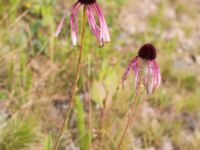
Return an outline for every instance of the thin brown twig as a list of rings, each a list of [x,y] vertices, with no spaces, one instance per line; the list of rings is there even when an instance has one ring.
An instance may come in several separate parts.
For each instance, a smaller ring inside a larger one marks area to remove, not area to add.
[[[79,75],[81,66],[80,64],[81,64],[82,53],[84,40],[85,31],[86,23],[85,25],[86,21],[86,7],[84,6],[83,14],[82,19],[82,24],[81,39],[79,49],[79,55],[77,67],[75,78],[75,82],[72,90],[72,94],[68,108],[66,110],[63,124],[60,130],[58,137],[54,146],[53,150],[57,150],[58,148],[58,146],[60,142],[61,137],[64,131],[66,125],[68,121],[69,115],[72,108],[73,103],[75,94],[76,92],[76,87],[79,79]]]
[[[132,125],[133,120],[134,121],[136,115],[137,117],[137,113],[140,112],[141,108],[140,106],[146,101],[144,100],[140,101],[139,99],[137,102],[138,103],[133,102],[131,106],[131,114],[127,122],[125,129],[123,133],[123,137],[121,137],[120,141],[121,145],[120,143],[117,148],[119,148],[116,150],[120,150],[120,148],[126,133],[128,128],[131,123]],[[134,110],[134,107],[136,103],[136,107]]]

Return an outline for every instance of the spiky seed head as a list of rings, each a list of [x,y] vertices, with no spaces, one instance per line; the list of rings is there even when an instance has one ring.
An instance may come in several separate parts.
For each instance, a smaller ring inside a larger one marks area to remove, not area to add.
[[[155,47],[151,44],[149,43],[145,44],[140,48],[140,49],[138,53],[138,56],[144,60],[150,61],[155,59],[157,55]]]

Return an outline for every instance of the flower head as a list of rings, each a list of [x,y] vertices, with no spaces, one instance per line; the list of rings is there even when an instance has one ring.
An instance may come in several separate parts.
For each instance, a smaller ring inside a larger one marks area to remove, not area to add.
[[[161,81],[160,69],[155,59],[156,59],[156,51],[155,47],[151,44],[144,44],[140,49],[137,56],[132,59],[127,68],[122,78],[122,84],[124,84],[124,82],[126,79],[131,69],[132,70],[135,72],[135,86],[136,92],[137,94],[140,84],[143,84],[148,94],[152,94],[152,93],[155,89],[157,87],[160,85]]]
[[[144,44],[140,49],[138,53],[138,56],[144,60],[150,61],[155,59],[156,57],[157,56],[155,47],[151,44]]]
[[[81,6],[85,6],[86,8],[86,12],[88,20],[89,25],[92,31],[92,32],[96,38],[100,43],[102,45],[106,42],[110,42],[110,37],[108,29],[103,13],[101,9],[97,3],[96,0],[79,0],[66,12],[61,20],[56,32],[55,36],[58,36],[61,31],[62,27],[63,27],[64,21],[67,15],[70,14],[70,18],[71,30],[72,41],[74,45],[77,45],[78,35],[78,26],[76,17],[79,11]],[[96,22],[95,15],[97,15],[98,19],[99,19],[99,23]]]

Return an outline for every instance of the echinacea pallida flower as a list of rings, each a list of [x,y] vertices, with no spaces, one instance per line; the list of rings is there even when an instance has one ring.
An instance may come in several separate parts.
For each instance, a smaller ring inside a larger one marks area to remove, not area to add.
[[[155,47],[151,44],[144,44],[140,49],[137,56],[133,58],[131,62],[129,64],[122,78],[122,84],[124,84],[124,82],[126,79],[131,69],[132,70],[135,72],[135,88],[137,94],[140,84],[143,84],[147,92],[147,94],[152,94],[152,93],[155,89],[157,87],[160,85],[161,81],[160,69],[155,59],[156,59],[156,51]]]
[[[77,45],[78,33],[78,28],[77,21],[76,17],[79,11],[81,6],[85,6],[86,8],[86,12],[88,20],[89,25],[94,35],[100,43],[102,45],[106,42],[110,42],[110,37],[108,29],[103,13],[101,9],[97,3],[96,0],[78,0],[64,15],[57,29],[55,36],[58,36],[61,31],[62,27],[63,27],[64,21],[67,15],[70,13],[70,17],[71,31],[72,41],[74,45]],[[95,19],[95,16],[96,14],[99,20],[99,24],[97,23]]]

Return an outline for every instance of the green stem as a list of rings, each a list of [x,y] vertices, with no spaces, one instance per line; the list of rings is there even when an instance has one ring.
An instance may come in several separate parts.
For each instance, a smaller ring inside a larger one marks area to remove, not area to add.
[[[60,130],[58,137],[54,146],[53,150],[57,150],[61,139],[61,137],[65,129],[66,124],[67,125],[69,117],[70,112],[72,108],[73,103],[75,94],[76,94],[76,89],[79,78],[79,76],[81,65],[80,66],[81,62],[82,54],[84,43],[84,39],[86,24],[86,6],[84,6],[82,20],[82,24],[81,39],[79,47],[79,55],[77,67],[75,78],[75,82],[73,86],[72,94],[68,108],[66,110],[63,124]]]
[[[89,100],[88,102],[89,110],[88,116],[89,114],[88,122],[89,126],[88,124],[89,130],[88,137],[89,135],[88,139],[89,137],[89,146],[88,150],[91,150],[92,145],[91,140],[92,142],[92,128],[93,128],[92,124],[93,126],[92,122],[92,118],[93,114],[92,113],[92,109],[91,98],[90,91],[89,90],[89,95],[90,95],[88,100]],[[89,58],[89,63],[88,61],[89,66],[88,73],[89,81],[88,85],[89,89],[91,89],[91,75],[90,64],[91,66],[90,61],[90,54],[88,58]]]

